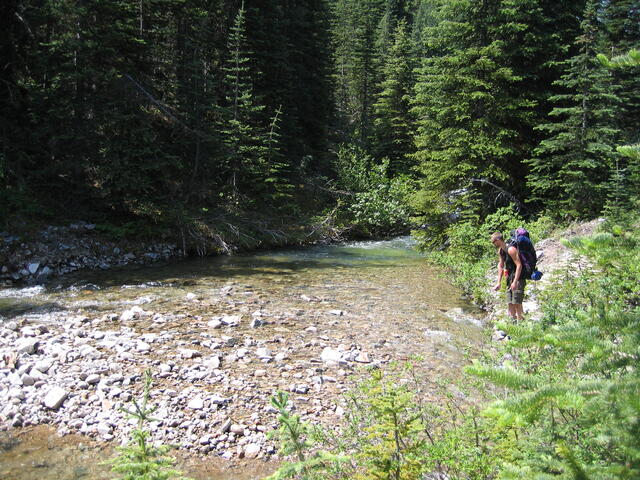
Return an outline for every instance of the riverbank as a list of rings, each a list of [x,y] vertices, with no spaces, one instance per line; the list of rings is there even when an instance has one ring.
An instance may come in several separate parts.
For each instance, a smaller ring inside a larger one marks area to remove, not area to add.
[[[161,232],[155,238],[148,234],[144,239],[140,235],[132,240],[125,237],[113,238],[113,228],[80,220],[67,225],[48,226],[18,234],[0,231],[0,286],[36,285],[78,270],[106,270],[129,266],[139,266],[193,256],[213,256],[285,247],[335,243],[367,236],[361,230],[336,226],[331,216],[319,221],[310,221],[298,224],[272,223],[262,220],[241,220],[223,219],[209,225],[195,223],[188,227]]]

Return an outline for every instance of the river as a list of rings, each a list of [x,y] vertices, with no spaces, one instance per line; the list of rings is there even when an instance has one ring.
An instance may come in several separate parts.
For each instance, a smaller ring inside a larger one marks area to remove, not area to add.
[[[197,259],[122,271],[80,272],[60,278],[41,288],[0,290],[0,314],[3,325],[14,324],[14,337],[42,334],[42,346],[33,356],[46,356],[49,344],[70,342],[69,353],[33,386],[23,386],[25,399],[16,398],[7,367],[0,372],[0,399],[12,399],[12,418],[0,418],[0,478],[10,480],[63,480],[115,478],[101,462],[112,454],[112,445],[125,437],[116,408],[125,405],[128,398],[140,394],[140,373],[147,368],[164,373],[156,382],[155,401],[169,414],[154,427],[164,442],[181,445],[179,455],[184,472],[196,479],[259,478],[276,467],[269,454],[275,447],[264,439],[264,433],[275,426],[274,415],[267,410],[268,398],[277,390],[293,391],[293,402],[303,417],[318,423],[340,423],[341,396],[373,364],[385,369],[390,363],[418,356],[419,373],[432,380],[458,377],[461,367],[483,347],[482,316],[442,275],[413,250],[409,236],[385,241],[372,241],[225,257]],[[59,411],[32,415],[39,406],[37,398],[54,380],[66,387],[69,395]],[[197,410],[189,401],[200,395],[225,395],[225,403]],[[216,429],[227,419],[247,427],[244,436],[218,435]],[[243,448],[252,441],[262,448],[256,460],[243,459]],[[88,385],[83,377],[96,372],[103,379],[96,385]],[[326,352],[342,356],[338,362],[322,361]],[[12,421],[24,417],[21,427],[10,427]],[[182,421],[172,427],[169,419],[178,416]],[[75,350],[94,352],[84,359]],[[9,341],[3,342],[3,353],[11,346]],[[28,373],[28,357],[21,370]],[[215,357],[216,365],[205,362]],[[56,429],[68,435],[58,436]]]

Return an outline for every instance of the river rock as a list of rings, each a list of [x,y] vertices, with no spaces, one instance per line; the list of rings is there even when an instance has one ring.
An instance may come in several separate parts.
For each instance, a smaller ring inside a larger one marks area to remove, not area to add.
[[[235,434],[238,435],[243,435],[246,427],[244,425],[238,424],[232,424],[229,429],[230,432]]]
[[[255,354],[258,358],[263,359],[270,359],[272,358],[272,354],[270,350],[269,349],[264,347],[260,347],[255,350]]]
[[[246,445],[244,449],[244,457],[248,459],[252,459],[256,458],[259,454],[261,449],[260,445],[253,443]]]
[[[37,348],[39,343],[37,339],[33,338],[22,338],[17,341],[16,347],[16,351],[21,354],[23,353],[31,355],[36,353]]]
[[[62,404],[68,395],[67,391],[60,387],[54,386],[46,395],[43,401],[45,407],[53,410],[57,410]]]
[[[38,270],[40,266],[40,263],[38,262],[33,262],[35,263],[30,263],[27,268],[30,274],[35,274]]]
[[[228,403],[229,401],[228,399],[223,397],[219,395],[212,395],[210,398],[211,404],[216,405],[224,405]]]
[[[214,329],[218,329],[222,327],[223,325],[219,317],[218,318],[214,318],[210,321],[207,323],[208,327]]]
[[[369,363],[372,361],[371,360],[369,356],[366,352],[359,352],[355,358],[354,360],[357,362],[362,363]]]
[[[200,397],[195,397],[188,402],[187,407],[194,410],[200,410],[204,408],[204,400]]]
[[[321,354],[321,360],[324,362],[334,362],[339,363],[342,359],[342,352],[333,349],[329,347],[325,347]]]
[[[216,369],[220,368],[221,363],[220,358],[219,356],[215,355],[210,357],[209,357],[202,362],[204,366],[210,369]]]
[[[201,355],[199,351],[191,349],[178,349],[178,353],[179,352],[181,357],[187,359],[191,359],[202,356]]]
[[[223,325],[231,327],[235,327],[239,325],[241,321],[241,317],[237,315],[224,315],[220,320]]]
[[[42,373],[47,373],[49,370],[53,365],[54,361],[50,358],[46,358],[35,363],[34,368],[38,371]]]
[[[22,375],[21,378],[22,385],[27,386],[31,386],[35,384],[35,379],[26,373]]]

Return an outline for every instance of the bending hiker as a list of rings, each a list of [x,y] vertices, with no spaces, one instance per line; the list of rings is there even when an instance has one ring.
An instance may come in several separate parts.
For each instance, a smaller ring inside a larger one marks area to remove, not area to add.
[[[525,277],[522,273],[523,268],[518,251],[515,245],[505,243],[502,233],[497,232],[491,235],[491,241],[498,249],[499,260],[498,269],[498,279],[494,288],[497,292],[500,288],[503,275],[507,276],[507,288],[506,297],[508,305],[508,313],[511,318],[518,320],[523,320],[523,308],[522,304],[524,295],[524,289],[526,282]]]

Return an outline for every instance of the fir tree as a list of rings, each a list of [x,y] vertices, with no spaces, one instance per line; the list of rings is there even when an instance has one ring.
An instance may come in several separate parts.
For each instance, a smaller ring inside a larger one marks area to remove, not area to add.
[[[260,174],[264,158],[265,141],[265,133],[261,126],[263,106],[255,101],[251,79],[250,53],[247,49],[247,42],[245,30],[245,12],[244,3],[239,10],[229,36],[229,58],[224,69],[225,73],[224,83],[226,88],[227,110],[223,116],[223,124],[221,128],[222,140],[227,150],[229,158],[227,167],[229,173],[230,193],[235,205],[239,205],[240,194],[248,194],[250,185],[255,190],[255,180],[260,178]]]
[[[421,186],[415,197],[415,207],[425,214],[422,221],[433,228],[428,235],[437,243],[442,233],[443,222],[450,213],[461,207],[479,214],[499,196],[494,194],[493,185],[509,182],[510,162],[517,161],[519,149],[517,125],[514,120],[521,110],[531,103],[525,98],[514,95],[514,87],[520,79],[514,75],[503,55],[501,41],[491,39],[491,24],[497,22],[497,2],[475,2],[463,0],[443,3],[438,13],[438,23],[427,31],[427,47],[430,53],[423,61],[419,71],[412,111],[417,120],[415,159],[422,177]]]
[[[535,150],[535,157],[527,162],[531,167],[529,182],[536,198],[544,202],[551,211],[563,212],[572,217],[588,217],[596,214],[602,209],[606,196],[606,184],[614,163],[614,147],[618,133],[614,121],[618,99],[612,92],[610,74],[597,62],[598,30],[595,1],[590,1],[587,5],[582,25],[583,33],[577,40],[581,52],[565,63],[566,72],[558,82],[568,92],[551,98],[557,105],[550,115],[557,121],[537,127],[550,135]]]
[[[380,159],[389,158],[389,174],[393,175],[401,173],[408,174],[412,165],[408,157],[413,151],[413,140],[412,136],[413,124],[410,112],[410,100],[414,82],[413,72],[414,64],[412,55],[413,51],[406,22],[400,21],[394,35],[394,41],[383,69],[383,79],[380,92],[377,96],[377,101],[374,105],[375,119],[375,129],[374,154]]]

